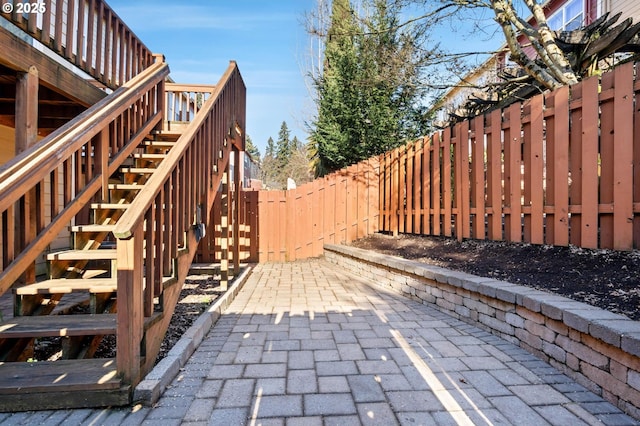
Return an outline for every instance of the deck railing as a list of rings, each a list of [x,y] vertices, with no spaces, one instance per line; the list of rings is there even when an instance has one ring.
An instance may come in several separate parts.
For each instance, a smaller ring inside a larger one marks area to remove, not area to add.
[[[116,88],[140,73],[154,62],[152,53],[103,0],[40,0],[31,2],[22,0],[3,0],[1,15],[30,35],[39,42],[112,89]]]
[[[167,83],[165,87],[166,93],[165,120],[169,122],[191,122],[199,111],[215,90],[215,86],[207,85],[192,85],[171,83]]]
[[[161,124],[164,98],[163,89],[164,81],[169,71],[166,63],[158,62],[74,119],[42,140],[34,148],[20,154],[0,168],[0,272],[0,294],[4,293],[20,278],[27,283],[35,281],[35,262],[41,254],[73,218],[83,214],[92,200],[106,198],[109,177],[149,133]]]
[[[211,95],[202,105],[198,114],[145,185],[130,207],[117,223],[114,233],[117,239],[118,291],[117,367],[128,383],[137,383],[141,374],[141,343],[145,318],[153,314],[153,301],[163,292],[162,279],[170,268],[172,259],[178,260],[173,272],[179,282],[183,281],[197,248],[198,234],[202,229],[195,229],[202,223],[207,223],[216,195],[229,175],[229,160],[232,151],[241,150],[242,136],[237,129],[244,129],[246,89],[236,65],[233,61]],[[177,91],[183,94],[192,90],[180,86]],[[198,99],[181,94],[180,99]]]

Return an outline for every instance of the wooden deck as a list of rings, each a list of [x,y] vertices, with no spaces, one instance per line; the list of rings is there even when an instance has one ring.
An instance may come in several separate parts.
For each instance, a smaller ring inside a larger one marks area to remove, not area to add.
[[[131,386],[123,383],[117,372],[115,359],[90,359],[88,360],[63,360],[52,362],[16,362],[0,363],[0,411],[17,411],[37,409],[55,409],[71,407],[92,407],[125,405],[129,403]]]

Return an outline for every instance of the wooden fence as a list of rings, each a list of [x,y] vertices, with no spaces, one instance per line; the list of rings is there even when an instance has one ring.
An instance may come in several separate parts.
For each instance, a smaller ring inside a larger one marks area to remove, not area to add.
[[[566,87],[461,123],[291,191],[265,191],[246,193],[244,206],[258,216],[246,229],[245,257],[255,261],[284,261],[321,255],[323,243],[346,243],[376,231],[520,242],[566,246],[628,250],[640,248],[640,97],[640,79],[635,79],[635,64],[628,63],[601,77],[593,77],[571,87]]]
[[[285,191],[244,191],[244,212],[240,215],[247,218],[241,234],[245,255],[250,261],[288,261],[321,256],[324,243],[347,243],[365,236],[378,230],[379,194],[378,188],[379,164],[376,157],[291,190]]]
[[[381,160],[381,231],[533,243],[565,246],[572,244],[580,247],[628,250],[640,247],[640,114],[636,101],[640,83],[634,79],[634,64],[628,63],[605,75],[588,79],[572,87],[566,87],[458,124],[434,135],[384,154]]]

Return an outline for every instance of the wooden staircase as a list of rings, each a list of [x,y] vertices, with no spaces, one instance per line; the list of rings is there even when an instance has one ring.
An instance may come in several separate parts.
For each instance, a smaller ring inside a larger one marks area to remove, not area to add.
[[[230,212],[239,210],[239,198],[216,205],[215,198],[226,191],[225,200],[230,200],[231,186],[240,187],[239,166],[231,172],[231,158],[244,149],[242,130],[244,126],[246,89],[235,63],[231,63],[217,86],[168,84],[168,65],[159,60],[70,122],[0,168],[0,308],[8,299],[13,308],[0,314],[0,382],[0,411],[93,407],[125,405],[132,401],[133,389],[153,367],[185,279],[197,251],[200,232],[215,209],[226,212],[227,230],[234,220]],[[103,340],[116,347],[115,358],[99,358],[101,344]],[[68,248],[50,251],[51,243],[66,232],[70,237]],[[41,356],[35,349],[44,342],[55,346],[55,356]],[[46,276],[37,275],[39,260],[44,253],[47,266]],[[225,266],[238,245],[226,249]],[[236,252],[233,257],[235,271],[239,257]]]
[[[117,372],[115,359],[97,359],[93,357],[105,335],[116,335],[117,288],[116,241],[112,232],[118,220],[126,211],[178,139],[179,134],[164,134],[155,132],[140,144],[138,148],[109,179],[107,198],[103,202],[90,204],[87,223],[77,223],[70,228],[74,248],[47,254],[49,276],[44,280],[13,288],[14,316],[0,323],[0,411],[26,410],[35,408],[52,409],[73,406],[99,406],[128,404],[132,385],[125,383]],[[55,360],[35,359],[34,350],[37,342],[55,337],[58,345]],[[162,306],[162,298],[155,299],[154,315],[144,319],[147,325],[157,322],[164,312],[172,313],[173,309]],[[165,288],[178,283],[174,277],[166,277],[163,283]],[[65,303],[78,309],[55,310]]]

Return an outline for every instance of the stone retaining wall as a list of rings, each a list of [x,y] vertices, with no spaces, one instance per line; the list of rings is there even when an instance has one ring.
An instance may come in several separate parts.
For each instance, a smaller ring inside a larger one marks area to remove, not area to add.
[[[426,304],[431,304],[459,319],[483,328],[525,349],[555,367],[595,393],[602,396],[633,417],[640,418],[640,322],[570,299],[531,288],[489,278],[485,278],[351,247],[325,244],[324,255],[327,260],[377,284],[392,289],[413,300]]]

